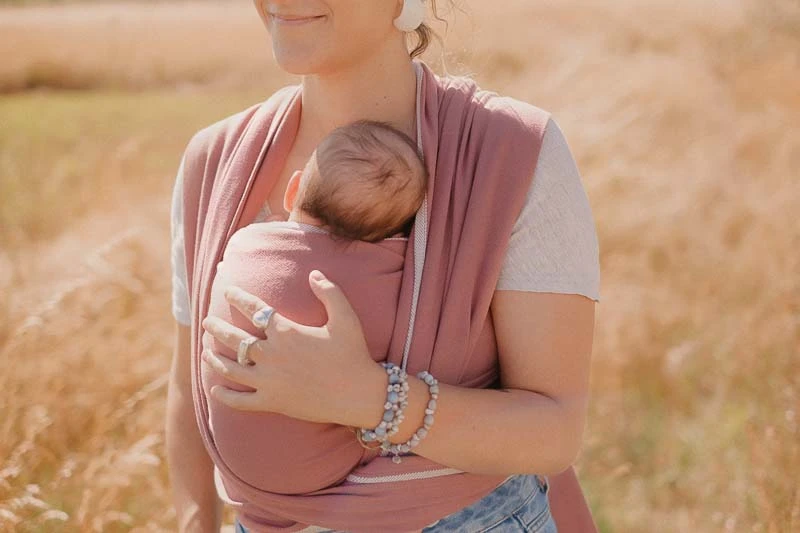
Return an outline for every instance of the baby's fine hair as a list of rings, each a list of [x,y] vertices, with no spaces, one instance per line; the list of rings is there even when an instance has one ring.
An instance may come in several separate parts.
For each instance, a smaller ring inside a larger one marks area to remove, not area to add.
[[[323,223],[332,234],[347,239],[375,242],[399,233],[408,227],[424,198],[428,180],[427,169],[418,152],[415,142],[405,134],[387,123],[363,120],[335,129],[320,143],[310,164],[317,167],[305,170],[311,172],[302,197],[300,208]]]

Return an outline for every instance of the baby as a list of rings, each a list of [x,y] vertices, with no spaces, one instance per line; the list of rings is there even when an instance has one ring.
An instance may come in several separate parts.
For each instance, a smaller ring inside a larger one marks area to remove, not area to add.
[[[385,123],[361,121],[335,130],[321,142],[302,172],[296,172],[288,184],[283,207],[290,212],[289,220],[326,228],[332,235],[352,240],[376,242],[394,235],[409,227],[426,194],[427,170],[417,151],[415,143],[406,135]]]
[[[233,284],[260,297],[287,318],[311,326],[323,326],[327,321],[325,309],[308,287],[308,273],[317,268],[342,289],[360,319],[372,358],[377,362],[386,360],[394,327],[408,239],[400,234],[410,227],[424,197],[429,176],[412,139],[384,123],[362,121],[336,129],[321,142],[303,170],[292,175],[284,197],[284,208],[291,213],[288,221],[250,224],[231,235],[212,285],[209,316],[217,316],[256,336],[264,335],[224,299],[224,289]],[[310,423],[275,413],[254,413],[234,410],[213,399],[208,392],[217,383],[239,390],[251,390],[226,380],[202,365],[202,383],[208,400],[210,424],[216,446],[228,467],[243,480],[263,490],[285,494],[300,494],[339,484],[364,457],[365,452],[349,428],[333,424]],[[215,340],[209,348],[236,361],[236,353]]]

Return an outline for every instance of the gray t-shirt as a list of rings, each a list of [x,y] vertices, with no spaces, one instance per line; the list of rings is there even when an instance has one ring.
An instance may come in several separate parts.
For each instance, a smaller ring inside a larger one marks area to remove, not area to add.
[[[562,131],[554,120],[550,119],[546,126],[540,154],[526,201],[513,229],[496,289],[535,292],[578,294],[599,302],[600,269],[598,239],[591,209],[578,169]],[[187,281],[183,227],[182,199],[183,189],[183,164],[177,174],[173,194],[171,213],[172,312],[178,323],[190,326],[190,302]],[[269,214],[266,205],[254,222],[263,221]]]

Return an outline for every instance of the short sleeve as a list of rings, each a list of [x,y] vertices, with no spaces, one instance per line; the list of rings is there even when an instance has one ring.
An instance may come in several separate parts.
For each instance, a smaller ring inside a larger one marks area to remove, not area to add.
[[[172,313],[176,321],[185,326],[191,325],[190,302],[188,288],[184,236],[183,205],[183,162],[182,160],[177,173],[172,195],[171,212],[170,220],[171,224],[171,259],[172,281]]]
[[[576,164],[562,132],[554,120],[550,119],[546,126],[542,147],[533,178],[524,206],[514,226],[496,289],[501,290],[579,294],[599,302],[600,267],[598,238],[589,202]]]

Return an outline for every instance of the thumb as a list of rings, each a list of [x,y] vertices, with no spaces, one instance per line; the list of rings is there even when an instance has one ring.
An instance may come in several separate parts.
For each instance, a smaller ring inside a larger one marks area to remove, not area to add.
[[[327,278],[319,270],[313,270],[309,275],[309,284],[311,289],[314,294],[321,302],[325,308],[328,318],[327,327],[336,327],[337,324],[354,320],[358,320],[356,315],[349,302],[341,289]]]

